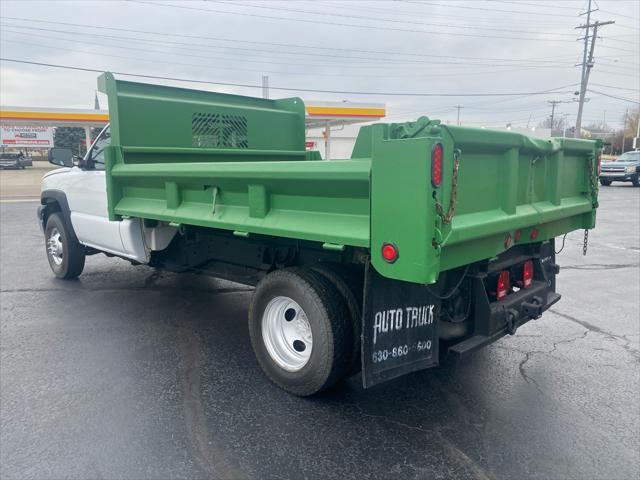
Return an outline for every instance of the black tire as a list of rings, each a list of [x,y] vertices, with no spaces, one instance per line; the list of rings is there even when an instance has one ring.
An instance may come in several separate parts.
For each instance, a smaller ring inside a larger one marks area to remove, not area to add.
[[[45,230],[45,248],[49,264],[56,277],[67,280],[76,278],[82,273],[85,263],[85,252],[84,247],[78,241],[74,233],[69,231],[61,214],[56,211],[48,217]],[[59,234],[59,240],[61,244],[61,258],[55,256],[52,252],[52,248],[50,244],[56,234]]]
[[[635,187],[640,187],[640,177],[638,176],[637,176],[633,179],[632,180],[632,185]]]
[[[340,293],[350,314],[350,318],[352,331],[352,342],[347,369],[347,376],[356,375],[361,369],[361,360],[360,356],[361,348],[362,314],[364,276],[364,272],[355,268],[350,268],[344,265],[331,263],[321,263],[312,268],[330,280]]]
[[[307,396],[315,394],[330,387],[345,375],[352,346],[350,317],[346,306],[335,286],[323,276],[316,272],[305,268],[291,268],[273,272],[260,281],[255,290],[249,312],[249,331],[252,346],[258,362],[265,373],[276,385],[297,396]],[[262,331],[262,326],[265,316],[265,310],[271,301],[277,297],[286,297],[295,301],[302,309],[307,317],[313,338],[313,344],[308,362],[297,371],[286,371],[276,362],[267,349]]]
[[[606,186],[610,186],[612,182],[613,181],[606,179],[602,179],[601,177],[600,181],[601,185]]]

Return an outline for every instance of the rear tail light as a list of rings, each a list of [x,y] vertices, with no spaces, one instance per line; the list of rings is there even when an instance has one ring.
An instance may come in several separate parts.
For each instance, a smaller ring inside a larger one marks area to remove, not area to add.
[[[510,286],[509,271],[502,271],[499,275],[497,283],[496,296],[496,300],[500,300],[506,297],[509,290],[510,290]]]
[[[598,155],[597,158],[597,175],[600,176],[601,170],[601,155]]]
[[[539,230],[537,228],[533,228],[530,235],[531,240],[536,240],[539,234]]]
[[[527,288],[532,285],[533,281],[534,271],[533,262],[531,260],[524,262],[523,271],[523,288]]]
[[[433,146],[431,161],[431,177],[432,185],[435,187],[439,187],[442,181],[443,167],[443,148],[442,144],[438,143]]]

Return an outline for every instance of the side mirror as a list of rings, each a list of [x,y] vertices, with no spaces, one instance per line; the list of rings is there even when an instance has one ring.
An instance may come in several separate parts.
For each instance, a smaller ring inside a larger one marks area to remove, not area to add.
[[[49,150],[48,157],[49,162],[55,165],[66,167],[73,167],[73,154],[71,149],[65,148],[56,147]]]

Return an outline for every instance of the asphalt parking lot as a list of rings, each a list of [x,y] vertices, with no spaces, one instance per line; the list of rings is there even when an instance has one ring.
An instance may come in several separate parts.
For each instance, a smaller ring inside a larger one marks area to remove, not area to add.
[[[33,166],[27,167],[23,170],[5,169],[0,169],[0,201],[15,202],[39,198],[40,192],[40,180],[46,172],[56,167],[45,161],[33,161]]]
[[[240,285],[196,276],[163,273],[101,256],[90,257],[79,281],[58,281],[50,273],[35,216],[36,202],[5,203],[0,206],[1,308],[0,355],[0,475],[3,479],[88,478],[320,478],[639,479],[640,472],[640,189],[619,184],[601,190],[597,229],[590,234],[588,257],[582,257],[582,231],[569,235],[558,261],[562,267],[557,286],[564,298],[541,319],[523,326],[518,333],[466,358],[364,391],[359,375],[312,399],[295,398],[274,387],[262,374],[251,352],[246,321],[250,290]]]

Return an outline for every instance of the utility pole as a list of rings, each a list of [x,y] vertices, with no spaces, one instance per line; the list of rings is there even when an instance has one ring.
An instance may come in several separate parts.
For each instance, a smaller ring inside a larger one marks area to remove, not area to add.
[[[581,82],[580,87],[582,92],[583,82],[585,77],[585,73],[587,61],[587,55],[589,39],[589,29],[587,26],[585,33],[584,40],[583,57],[582,61],[581,78]],[[580,14],[580,16],[587,14],[586,21],[586,25],[589,26],[592,11],[597,11],[591,8],[592,4],[592,0],[588,0],[588,6],[587,11]],[[580,28],[579,26],[575,28]]]
[[[587,12],[587,24],[576,27],[577,29],[585,29],[585,46],[583,54],[582,72],[581,85],[579,95],[579,104],[574,137],[581,138],[581,129],[582,117],[588,81],[591,69],[595,63],[593,57],[598,29],[603,26],[615,23],[614,21],[610,21],[602,22],[596,21],[592,24],[590,23],[591,5],[591,0],[589,0],[589,8]],[[588,59],[586,53],[589,40],[589,29],[593,29],[591,36],[591,42],[589,50]]]
[[[547,103],[551,104],[552,108],[550,122],[551,137],[552,135],[553,137],[554,120],[555,106],[563,102],[556,100],[552,100],[547,102]]]
[[[457,125],[460,126],[460,111],[463,107],[460,105],[456,105],[455,107],[457,110]]]
[[[269,78],[267,75],[263,75],[262,78],[262,96],[265,100],[269,98]]]
[[[636,136],[633,141],[633,146],[634,150],[638,150],[640,147],[637,142],[640,137],[640,113],[639,113],[636,118],[637,127],[636,132]]]
[[[628,107],[625,111],[623,127],[622,141],[621,152],[622,153],[626,152],[625,151],[626,130],[628,111]]]

